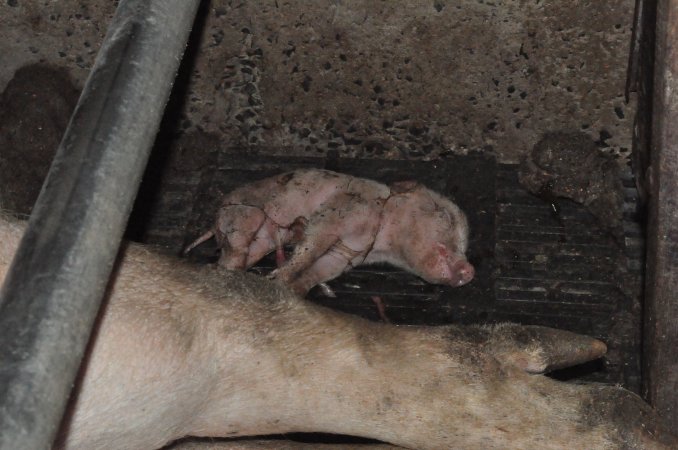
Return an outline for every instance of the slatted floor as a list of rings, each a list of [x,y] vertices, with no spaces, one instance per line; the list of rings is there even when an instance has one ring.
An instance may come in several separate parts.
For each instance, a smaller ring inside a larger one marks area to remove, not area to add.
[[[580,205],[564,200],[559,202],[560,212],[555,216],[550,205],[523,190],[517,182],[517,166],[497,164],[492,158],[477,155],[459,156],[436,162],[298,158],[268,158],[223,152],[215,154],[213,163],[183,174],[177,168],[160,184],[161,188],[150,205],[143,205],[146,218],[144,238],[146,242],[167,246],[176,252],[211,225],[219,194],[251,181],[301,167],[319,167],[388,182],[413,178],[455,200],[467,213],[472,229],[469,258],[476,268],[476,279],[468,285],[458,288],[431,285],[414,276],[386,266],[360,267],[329,283],[338,297],[324,297],[317,288],[308,295],[314,302],[379,321],[378,313],[370,297],[378,294],[386,305],[386,313],[392,322],[406,324],[482,323],[508,321],[557,327],[591,335],[605,340],[610,349],[605,365],[597,363],[578,369],[575,374],[584,374],[587,379],[623,384],[635,391],[639,386],[640,292],[643,245],[636,207],[637,200],[630,175],[625,174],[624,242],[619,242],[599,227],[594,217]],[[200,263],[216,261],[214,242],[207,242],[192,253],[191,258]],[[273,259],[269,257],[252,270],[265,273],[272,268]]]

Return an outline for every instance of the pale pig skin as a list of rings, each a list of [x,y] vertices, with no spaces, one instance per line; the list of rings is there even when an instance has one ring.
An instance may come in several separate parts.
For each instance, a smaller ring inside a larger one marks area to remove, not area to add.
[[[334,278],[350,268],[363,264],[387,262],[411,272],[432,283],[460,286],[472,280],[475,268],[465,258],[468,241],[468,226],[466,216],[453,202],[415,182],[401,182],[388,186],[369,180],[323,170],[307,169],[286,173],[243,186],[224,196],[213,228],[187,247],[187,251],[214,235],[221,251],[220,264],[229,269],[245,270],[275,249],[280,266],[271,276],[291,286],[295,292],[303,295],[315,285]],[[292,243],[297,244],[290,260],[284,261],[283,246]]]
[[[596,358],[606,351],[602,342],[563,331],[506,324],[499,326],[400,327],[367,321],[305,302],[282,286],[250,274],[228,271],[213,265],[196,266],[136,245],[129,245],[121,250],[118,267],[110,282],[106,302],[74,395],[57,449],[155,449],[184,436],[231,437],[300,431],[338,433],[368,437],[413,449],[551,449],[574,448],[607,449],[676,448],[677,439],[662,429],[654,412],[636,396],[618,387],[573,385],[532,374]],[[24,225],[0,218],[0,281],[3,280]]]

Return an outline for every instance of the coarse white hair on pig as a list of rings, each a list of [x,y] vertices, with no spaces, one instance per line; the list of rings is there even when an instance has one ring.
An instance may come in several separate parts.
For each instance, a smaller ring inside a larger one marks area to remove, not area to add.
[[[587,361],[603,354],[606,348],[600,341],[564,331],[519,325],[422,327],[385,325],[333,311],[302,300],[284,287],[251,274],[226,270],[216,266],[198,266],[131,243],[122,247],[110,287],[55,448],[76,449],[156,449],[187,436],[227,438],[296,432],[320,432],[362,436],[413,449],[545,449],[584,448],[607,449],[676,448],[677,438],[666,431],[653,411],[634,394],[614,386],[567,384],[534,373]],[[3,280],[23,227],[20,222],[0,217],[0,272]]]

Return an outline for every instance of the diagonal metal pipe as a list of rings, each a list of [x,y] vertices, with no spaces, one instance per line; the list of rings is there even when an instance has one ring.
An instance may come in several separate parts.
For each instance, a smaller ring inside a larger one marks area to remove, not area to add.
[[[199,5],[199,0],[121,0],[34,208],[25,233],[0,292],[0,450],[49,448],[55,436],[107,284],[121,238]]]

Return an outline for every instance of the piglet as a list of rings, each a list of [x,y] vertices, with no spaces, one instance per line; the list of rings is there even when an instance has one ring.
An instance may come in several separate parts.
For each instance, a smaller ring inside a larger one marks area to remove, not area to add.
[[[220,264],[226,268],[244,270],[275,249],[279,266],[270,276],[290,286],[296,292],[304,296],[314,285],[333,279],[352,267],[364,264],[387,262],[414,273],[432,283],[460,286],[470,282],[474,275],[474,269],[465,256],[468,240],[468,224],[464,213],[451,201],[415,182],[401,182],[388,186],[369,180],[323,170],[307,169],[282,174],[238,188],[223,198],[214,227],[187,247],[185,253],[214,235],[221,251]],[[297,244],[289,260],[285,260],[282,247],[287,244]]]

